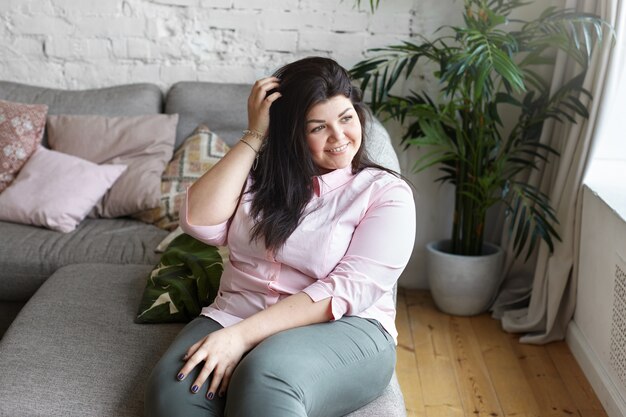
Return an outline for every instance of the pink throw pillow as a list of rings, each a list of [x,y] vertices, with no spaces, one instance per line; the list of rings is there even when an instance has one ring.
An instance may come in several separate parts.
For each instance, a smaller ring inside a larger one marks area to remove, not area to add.
[[[48,107],[44,105],[35,105],[11,102],[0,100],[0,193],[14,180],[16,175],[36,149],[42,138],[45,125]]]
[[[69,155],[47,149],[40,145],[23,167],[11,185],[0,194],[0,220],[36,225],[67,233],[73,231],[126,169],[126,165],[100,165]]]
[[[129,166],[127,170],[104,197],[96,206],[95,214],[100,217],[110,218],[130,215],[159,206],[161,195],[161,176],[168,162],[172,157],[178,119],[178,115],[155,114],[150,115],[127,117],[110,117],[90,115],[67,115],[49,116],[47,128],[50,147],[55,150],[99,164],[121,164]]]

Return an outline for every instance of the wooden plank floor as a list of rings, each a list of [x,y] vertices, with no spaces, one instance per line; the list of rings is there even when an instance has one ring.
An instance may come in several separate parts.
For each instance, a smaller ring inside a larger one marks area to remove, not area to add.
[[[397,325],[399,331],[397,373],[405,399],[408,417],[433,417],[549,417],[556,416],[603,417],[607,415],[564,341],[538,346],[518,343],[519,335],[512,335],[502,331],[498,322],[486,314],[470,318],[450,316],[437,311],[427,291],[399,289]]]

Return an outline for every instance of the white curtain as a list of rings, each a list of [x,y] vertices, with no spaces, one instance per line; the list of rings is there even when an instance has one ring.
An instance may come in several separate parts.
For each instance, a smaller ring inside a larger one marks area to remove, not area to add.
[[[621,60],[615,53],[617,48],[612,48],[611,38],[607,36],[593,57],[583,86],[593,94],[593,102],[581,97],[590,114],[589,120],[578,120],[578,124],[547,123],[542,133],[541,141],[560,151],[560,157],[551,161],[542,172],[534,172],[529,181],[540,187],[550,198],[559,220],[558,230],[562,240],[555,245],[554,251],[551,255],[546,244],[542,243],[534,261],[524,264],[519,260],[513,260],[511,247],[504,233],[502,243],[507,250],[506,278],[493,307],[494,316],[501,319],[503,328],[508,332],[522,333],[521,342],[538,344],[563,339],[574,312],[576,289],[576,273],[579,243],[583,177],[589,162],[596,130],[604,109],[610,108],[611,72],[625,68],[616,64]],[[596,14],[603,18],[618,30],[619,0],[566,0],[564,7]],[[575,65],[562,54],[557,57],[552,84],[553,90],[574,74]],[[534,264],[534,271],[528,270]]]

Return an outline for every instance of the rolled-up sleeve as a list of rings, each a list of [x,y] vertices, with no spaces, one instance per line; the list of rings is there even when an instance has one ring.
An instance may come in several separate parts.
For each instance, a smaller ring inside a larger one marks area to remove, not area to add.
[[[391,291],[408,262],[414,245],[415,233],[415,206],[411,190],[404,181],[399,180],[382,189],[372,200],[363,217],[354,231],[351,242],[345,254],[330,274],[324,278],[318,280],[303,290],[315,302],[332,296],[331,306],[335,321],[345,315],[357,315],[373,305],[386,293]]]
[[[228,221],[215,225],[206,226],[190,224],[188,220],[187,203],[189,189],[181,206],[179,225],[184,232],[207,244],[215,246],[227,246]]]

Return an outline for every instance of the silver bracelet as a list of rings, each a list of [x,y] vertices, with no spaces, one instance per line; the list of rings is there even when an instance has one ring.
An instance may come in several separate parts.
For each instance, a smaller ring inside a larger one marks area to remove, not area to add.
[[[244,129],[246,130],[243,130],[244,135],[249,135],[254,137],[262,141],[264,139],[264,135],[257,131],[248,129]]]
[[[259,151],[256,150],[252,145],[242,138],[241,140],[240,138],[240,142],[242,142],[255,152],[255,159],[252,168],[252,170],[255,170],[258,164],[259,156]]]
[[[252,145],[242,138],[241,140],[240,138],[240,141],[247,145],[250,149],[252,149],[255,153],[255,154],[259,155],[258,154],[259,151],[255,149]]]

